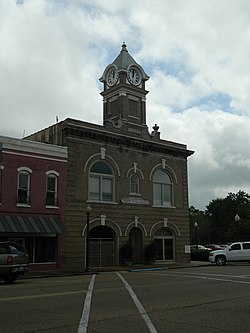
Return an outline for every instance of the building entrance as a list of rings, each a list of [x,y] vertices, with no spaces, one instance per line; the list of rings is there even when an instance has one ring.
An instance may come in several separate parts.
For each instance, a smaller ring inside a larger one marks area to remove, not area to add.
[[[154,239],[154,241],[157,243],[158,247],[158,260],[174,260],[175,256],[174,243],[174,237],[172,233],[169,229],[165,228],[163,228],[155,232]]]
[[[90,230],[90,267],[101,267],[114,266],[116,258],[115,253],[115,244],[116,246],[115,237],[115,233],[110,227],[104,226],[98,226]]]

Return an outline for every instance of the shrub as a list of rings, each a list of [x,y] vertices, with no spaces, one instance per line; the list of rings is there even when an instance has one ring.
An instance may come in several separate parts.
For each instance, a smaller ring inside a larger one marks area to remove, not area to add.
[[[134,249],[131,243],[131,242],[128,241],[128,242],[123,245],[120,249],[120,256],[122,260],[132,260],[134,255]]]
[[[191,260],[194,261],[208,261],[209,257],[209,252],[211,251],[205,250],[198,250],[194,248],[193,250],[192,248],[191,255]]]
[[[153,241],[153,242],[150,243],[145,249],[145,259],[148,261],[156,260],[158,256],[158,248],[157,243]]]

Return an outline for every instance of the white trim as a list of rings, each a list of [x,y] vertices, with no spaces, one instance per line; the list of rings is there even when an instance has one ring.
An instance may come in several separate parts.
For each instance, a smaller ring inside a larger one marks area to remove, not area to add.
[[[28,167],[20,167],[17,169],[18,173],[19,173],[23,171],[25,171],[29,173],[30,175],[32,172],[32,170]]]
[[[107,221],[111,223],[112,224],[114,224],[119,232],[119,236],[121,237],[122,236],[122,232],[120,227],[117,223],[110,219],[108,219],[105,215],[105,226],[107,226]],[[102,226],[102,217],[94,219],[89,222],[90,225],[95,222],[98,221],[99,221],[99,225]],[[87,226],[85,225],[82,230],[82,232],[81,236],[84,237],[85,231]]]
[[[176,184],[178,184],[177,176],[176,175],[174,171],[169,165],[165,164],[165,168],[163,169],[162,167],[162,163],[155,165],[152,169],[150,173],[149,180],[152,181],[153,175],[156,171],[154,170],[158,169],[160,170],[164,170],[170,173],[171,178],[174,178]],[[173,175],[174,177],[171,176]]]
[[[136,168],[136,172],[134,172],[134,167],[130,167],[132,168],[128,169],[127,173],[126,171],[126,176],[124,177],[128,178],[129,174],[130,172],[131,174],[131,172],[136,174],[139,173],[142,180],[144,180],[144,176],[142,171],[137,167]]]
[[[122,175],[120,174],[120,170],[116,161],[110,156],[106,154],[105,153],[105,158],[104,160],[101,156],[101,153],[97,153],[92,155],[91,155],[85,163],[84,168],[84,172],[86,172],[88,164],[90,164],[91,159],[93,159],[95,157],[100,156],[100,161],[106,160],[104,161],[108,162],[107,159],[110,159],[116,168],[118,176]],[[95,160],[91,165],[96,162],[98,162],[98,160]],[[112,168],[114,167],[111,164]]]
[[[139,227],[140,225],[143,231],[144,231],[144,235],[145,237],[147,236],[147,232],[145,227],[142,223],[138,221],[138,219],[128,224],[125,230],[124,236],[127,236],[128,235],[128,231],[133,228],[130,227],[132,226],[136,227],[140,229]]]
[[[68,156],[67,147],[63,146],[56,145],[39,142],[25,139],[21,139],[2,136],[0,136],[0,141],[2,144],[2,149],[9,149],[13,151],[18,151],[25,152],[33,154],[36,153],[36,154],[49,155],[60,158],[67,158]]]
[[[51,174],[56,176],[59,177],[60,175],[61,174],[54,170],[48,170],[47,172],[46,170],[46,175],[51,175]]]
[[[59,159],[58,157],[58,159],[49,157],[48,155],[48,157],[36,155],[30,154],[18,153],[17,151],[15,152],[11,151],[7,151],[3,150],[3,154],[7,154],[20,156],[36,158],[41,159],[54,161],[59,162],[67,163],[67,160],[63,159]]]
[[[178,236],[181,236],[180,230],[179,230],[178,226],[174,223],[168,220],[167,227],[168,228],[171,230],[175,230],[176,231]],[[162,226],[165,227],[164,224],[164,220],[160,220],[162,221],[159,221],[153,224],[150,230],[149,235],[149,236],[153,236],[152,233],[152,232],[156,225],[160,224],[164,225]]]

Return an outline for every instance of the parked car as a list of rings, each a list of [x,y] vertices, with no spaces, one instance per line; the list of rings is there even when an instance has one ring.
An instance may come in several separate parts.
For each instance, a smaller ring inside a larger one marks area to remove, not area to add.
[[[13,242],[9,242],[0,242],[0,278],[4,280],[7,283],[13,283],[17,279],[20,274],[24,274],[25,272],[29,271],[29,258],[26,250],[20,245]]]
[[[202,245],[191,245],[191,250],[195,249],[202,250],[207,250],[211,251],[211,248],[208,248]]]
[[[205,247],[212,250],[212,251],[215,250],[219,250],[223,248],[219,245],[215,244],[208,244],[206,245],[205,246]]]
[[[224,249],[219,250],[211,251],[209,255],[209,262],[214,263],[215,263],[220,266],[225,265],[227,261],[228,262],[239,261],[250,261],[250,241],[247,241],[243,242],[239,242],[233,243],[228,246]]]
[[[219,245],[221,249],[225,249],[227,246],[231,244],[232,243],[227,243],[229,244],[219,244]]]

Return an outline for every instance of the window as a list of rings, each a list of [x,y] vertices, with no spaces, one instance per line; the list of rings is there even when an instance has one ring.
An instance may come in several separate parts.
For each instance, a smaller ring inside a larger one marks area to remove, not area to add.
[[[113,193],[113,185],[114,179],[113,172],[111,168],[107,163],[101,161],[97,161],[99,162],[94,163],[91,168],[90,170],[89,187],[89,199],[94,201],[98,201],[111,202],[114,200]]]
[[[47,173],[47,177],[46,196],[46,205],[51,206],[56,206],[58,205],[57,198],[57,193],[58,177],[56,174],[52,173],[48,174]]]
[[[250,249],[250,243],[243,243],[243,249]]]
[[[130,192],[132,193],[139,194],[139,178],[136,174],[132,174],[130,178]]]
[[[154,175],[153,182],[153,187],[154,205],[163,206],[172,206],[173,201],[172,198],[172,182],[168,174],[162,170],[158,170]]]
[[[25,170],[21,170],[18,174],[18,184],[17,203],[20,204],[24,204],[29,205],[30,203],[30,172]]]
[[[29,259],[30,263],[45,263],[56,262],[57,260],[57,237],[27,237],[25,241],[25,247],[29,255]]]
[[[1,164],[0,167],[0,205],[2,201],[2,185],[3,171],[4,168]]]
[[[231,250],[241,250],[241,247],[239,243],[237,244],[235,244],[231,246]]]
[[[157,259],[160,260],[173,260],[174,258],[174,237],[171,231],[166,228],[163,228],[155,232],[154,238],[154,242],[157,244],[158,250],[158,255]]]

